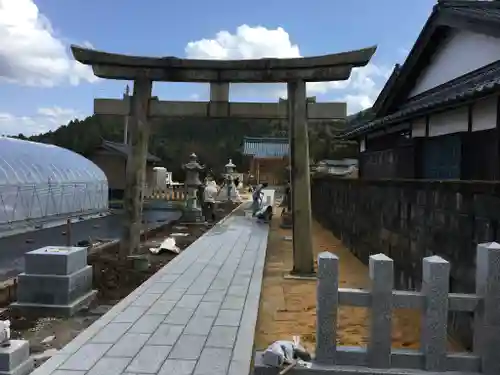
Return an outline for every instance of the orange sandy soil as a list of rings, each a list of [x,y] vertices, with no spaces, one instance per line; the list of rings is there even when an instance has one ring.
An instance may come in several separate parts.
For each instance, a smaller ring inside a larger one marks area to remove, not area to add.
[[[312,280],[288,280],[283,278],[292,268],[292,242],[284,240],[284,236],[292,236],[291,230],[280,229],[280,212],[278,212],[271,223],[258,320],[255,338],[255,348],[260,351],[273,342],[280,339],[289,340],[294,335],[300,335],[301,341],[308,350],[313,352],[315,344],[316,296],[316,282]],[[368,268],[363,264],[343,246],[341,242],[315,221],[313,227],[315,259],[320,252],[329,251],[335,253],[339,258],[339,286],[345,288],[367,288],[369,284]],[[358,346],[366,347],[369,337],[369,320],[368,309],[356,307],[340,307],[338,317],[337,341],[339,345]],[[395,310],[393,314],[393,331],[392,336],[394,348],[419,349],[420,315],[417,310]],[[462,350],[456,343],[450,344],[450,350]]]

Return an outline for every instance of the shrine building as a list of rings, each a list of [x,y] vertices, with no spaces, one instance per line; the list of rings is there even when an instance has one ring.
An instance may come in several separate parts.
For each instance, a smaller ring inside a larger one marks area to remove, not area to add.
[[[263,137],[262,138],[250,137],[245,137],[243,144],[243,153],[244,157],[250,158],[250,176],[254,176],[249,178],[251,183],[262,183],[266,182],[270,185],[280,185],[286,183],[287,169],[289,162],[289,142],[288,138]]]

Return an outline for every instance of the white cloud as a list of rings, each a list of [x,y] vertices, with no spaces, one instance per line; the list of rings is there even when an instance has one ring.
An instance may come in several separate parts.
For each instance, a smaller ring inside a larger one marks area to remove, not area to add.
[[[22,133],[27,136],[38,134],[54,130],[74,119],[83,115],[74,109],[62,108],[55,106],[53,107],[49,107],[39,108],[34,116],[16,116],[12,114],[0,112],[0,135],[15,135]]]
[[[407,48],[399,48],[398,50],[398,54],[400,54],[400,55],[405,57],[409,54],[410,50]]]
[[[198,59],[247,59],[268,57],[283,58],[301,57],[299,46],[292,43],[290,36],[283,28],[269,29],[261,26],[253,27],[246,25],[242,25],[237,28],[235,35],[225,30],[217,33],[214,39],[204,39],[187,43],[185,50],[187,57]],[[307,83],[307,89],[308,95],[312,95],[330,93],[334,95],[336,100],[345,100],[348,104],[348,109],[350,113],[365,109],[373,104],[384,82],[388,77],[390,73],[389,69],[369,63],[366,67],[354,69],[349,80],[333,82],[323,82]],[[260,84],[259,96],[286,97],[286,90],[283,85],[270,85]],[[255,90],[256,85],[245,85],[246,89],[250,89],[255,94],[257,90]],[[239,84],[231,86],[237,88]],[[266,90],[262,90],[265,86]]]
[[[0,80],[30,86],[38,86],[49,87],[68,82],[73,85],[77,85],[82,81],[93,82],[97,80],[90,68],[75,61],[69,53],[68,47],[56,34],[52,28],[50,21],[41,13],[33,0],[0,0]]]

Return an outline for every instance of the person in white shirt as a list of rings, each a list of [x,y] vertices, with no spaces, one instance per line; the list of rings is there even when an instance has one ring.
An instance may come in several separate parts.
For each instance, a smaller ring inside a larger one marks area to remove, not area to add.
[[[215,201],[218,193],[218,189],[216,183],[210,178],[208,178],[204,190],[203,194],[204,200],[204,216],[207,221],[211,218],[211,221],[215,221]]]

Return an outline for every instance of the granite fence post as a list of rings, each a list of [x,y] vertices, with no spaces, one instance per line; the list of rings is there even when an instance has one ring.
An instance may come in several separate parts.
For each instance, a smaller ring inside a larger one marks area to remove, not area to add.
[[[424,369],[428,371],[443,371],[446,369],[447,337],[448,301],[449,285],[450,263],[438,256],[431,256],[423,259],[422,266],[422,287],[421,291],[424,297],[424,309],[422,314],[421,337],[421,350],[424,355]]]
[[[483,299],[475,313],[474,320],[474,353],[481,357],[482,371],[485,375],[496,375],[500,374],[500,357],[499,353],[500,343],[500,244],[494,242],[490,243],[485,243],[477,245],[476,264],[476,294]]]
[[[338,266],[339,260],[337,256],[328,252],[322,252],[318,257],[317,287],[316,336],[316,362],[334,364],[336,353],[336,332],[337,320],[338,298]]]
[[[371,281],[371,304],[370,308],[371,324],[370,340],[368,346],[368,360],[369,366],[377,368],[389,368],[391,365],[392,301],[393,275],[393,260],[384,254],[376,254],[369,257],[369,273]]]

